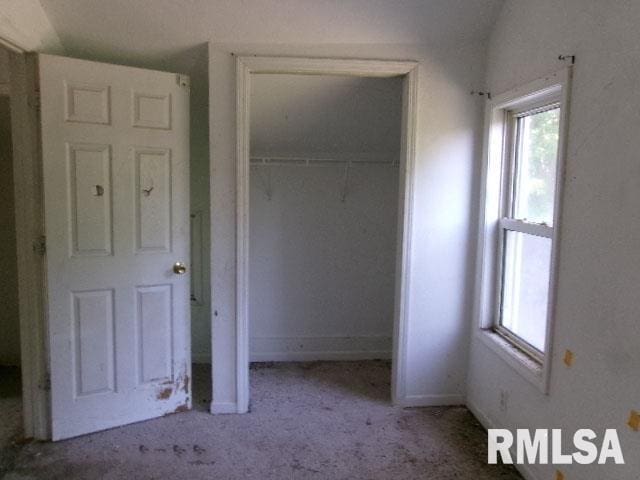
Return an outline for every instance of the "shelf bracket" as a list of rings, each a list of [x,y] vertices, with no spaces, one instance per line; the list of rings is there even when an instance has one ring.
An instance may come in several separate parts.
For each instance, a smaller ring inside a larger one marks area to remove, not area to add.
[[[272,182],[272,170],[268,164],[263,164],[267,166],[266,171],[266,175],[258,169],[260,179],[265,191],[266,196],[268,201],[271,201],[273,195]]]

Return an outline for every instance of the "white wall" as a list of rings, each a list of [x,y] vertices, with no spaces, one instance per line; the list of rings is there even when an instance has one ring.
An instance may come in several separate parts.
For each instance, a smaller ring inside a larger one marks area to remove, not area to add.
[[[478,41],[461,46],[437,47],[430,45],[237,45],[210,45],[210,92],[212,251],[213,368],[214,410],[231,410],[236,401],[235,312],[235,244],[235,58],[232,54],[286,55],[349,58],[410,59],[419,61],[418,129],[413,243],[410,290],[408,364],[405,402],[415,404],[463,403],[465,390],[471,293],[473,223],[472,218],[474,165],[480,153],[479,130],[482,102],[468,93],[473,89],[478,89],[483,77],[484,42]]]
[[[640,165],[638,161],[640,121],[640,29],[640,3],[572,0],[539,0],[535,2],[509,1],[502,12],[491,39],[488,60],[487,85],[492,92],[499,93],[563,67],[556,59],[559,54],[577,55],[571,99],[564,202],[562,214],[557,312],[553,348],[550,395],[543,395],[479,341],[473,340],[470,362],[468,402],[485,424],[508,428],[565,428],[571,434],[579,428],[592,428],[602,435],[603,428],[617,428],[627,464],[623,466],[565,466],[561,468],[568,479],[592,480],[609,479],[635,479],[640,471],[640,435],[626,426],[631,409],[640,410],[640,298],[637,293],[640,282],[640,215]],[[528,478],[553,479],[556,468],[550,466],[529,467]],[[575,353],[575,365],[568,369],[561,360],[567,348]],[[507,391],[509,396],[507,412],[499,410],[500,389]]]
[[[15,224],[12,157],[9,97],[0,95],[0,176],[3,180],[3,184],[0,190],[0,272],[3,272],[0,276],[0,365],[20,365],[19,319],[17,281],[17,260]]]
[[[251,154],[313,155],[354,154],[399,155],[402,105],[402,78],[368,78],[340,76],[259,74],[251,77],[250,132]]]
[[[184,1],[167,0],[39,0],[66,49],[90,55],[99,52],[115,52],[122,57],[144,59],[151,57],[159,59],[207,41],[222,43],[238,42],[288,45],[295,44],[416,44],[449,45],[456,43],[469,43],[485,37],[503,0],[342,0],[338,1],[278,0],[195,0]],[[0,12],[6,3],[37,3],[38,0],[0,0]]]
[[[351,167],[348,192],[343,204],[341,197],[344,166],[275,167],[255,166],[251,168],[250,243],[250,314],[251,358],[258,361],[375,358],[390,358],[393,320],[397,208],[398,198],[398,167],[362,164]],[[271,172],[272,199],[267,198],[265,187],[269,168]]]

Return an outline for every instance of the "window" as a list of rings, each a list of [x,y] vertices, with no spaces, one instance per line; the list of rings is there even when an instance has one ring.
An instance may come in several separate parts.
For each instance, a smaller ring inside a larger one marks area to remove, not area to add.
[[[563,153],[562,141],[567,107],[567,91],[571,68],[489,100],[486,130],[483,199],[480,239],[479,286],[476,310],[480,319],[481,337],[504,358],[546,389],[549,368],[545,353],[549,350],[555,291],[555,268],[557,251],[559,206]]]
[[[500,220],[499,250],[502,254],[499,267],[499,312],[494,329],[538,360],[544,354],[547,325],[551,255],[553,236],[553,222],[556,192],[556,178],[559,131],[560,108],[557,102],[522,111],[507,111],[508,142],[504,186],[506,193],[503,210]]]

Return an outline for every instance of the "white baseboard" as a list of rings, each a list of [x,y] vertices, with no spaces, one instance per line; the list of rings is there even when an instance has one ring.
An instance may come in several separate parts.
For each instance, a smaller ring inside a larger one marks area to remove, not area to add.
[[[483,411],[467,399],[466,405],[476,418],[482,425],[485,429],[504,428],[504,427],[498,425]],[[540,480],[531,470],[528,465],[513,465],[526,480]],[[515,458],[515,452],[512,452],[512,458]]]
[[[387,360],[391,358],[391,351],[308,351],[306,352],[278,352],[250,353],[250,362],[297,362],[320,361],[344,361],[367,360]]]
[[[212,402],[210,405],[210,412],[213,414],[237,414],[238,412],[237,403],[233,402]]]
[[[327,361],[381,359],[391,359],[392,340],[390,336],[304,336],[274,337],[251,337],[250,342],[250,360],[254,362],[259,361]]]
[[[408,395],[397,400],[397,405],[404,407],[417,407],[440,406],[461,406],[465,405],[465,399],[463,395],[459,394],[450,394],[430,395]]]

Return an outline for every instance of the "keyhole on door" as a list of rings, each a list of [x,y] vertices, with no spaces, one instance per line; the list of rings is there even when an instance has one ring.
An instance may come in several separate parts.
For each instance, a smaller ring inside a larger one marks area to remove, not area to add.
[[[147,197],[149,196],[154,187],[152,186],[147,189],[143,189],[143,195]]]
[[[93,189],[93,195],[98,197],[103,196],[104,192],[104,188],[100,185],[95,185]]]

